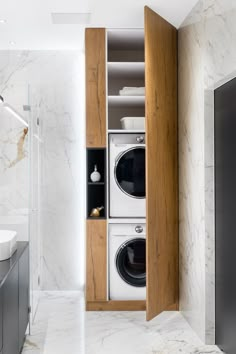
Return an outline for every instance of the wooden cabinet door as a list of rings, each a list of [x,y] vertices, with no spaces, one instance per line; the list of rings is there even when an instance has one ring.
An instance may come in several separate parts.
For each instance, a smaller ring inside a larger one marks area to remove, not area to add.
[[[86,252],[86,302],[103,301],[107,301],[107,234],[107,224],[106,220],[87,220],[87,229]]]
[[[177,165],[177,30],[170,24],[149,8],[145,6],[145,76],[146,98],[145,106],[146,114],[146,189],[147,213],[147,320],[151,319],[163,311],[178,303],[178,188]]]
[[[86,66],[86,147],[106,147],[106,81],[105,68],[106,68],[105,61],[106,63],[105,55],[106,51],[105,46],[106,36],[104,28],[87,28],[85,34],[85,44]]]

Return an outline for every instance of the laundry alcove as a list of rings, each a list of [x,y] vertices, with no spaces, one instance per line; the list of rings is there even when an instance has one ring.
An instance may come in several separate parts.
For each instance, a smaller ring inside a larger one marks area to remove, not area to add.
[[[146,300],[135,300],[117,301],[109,299],[108,266],[108,247],[109,211],[108,209],[104,220],[87,218],[87,231],[86,242],[87,246],[86,269],[86,310],[146,310],[147,319],[150,320],[165,310],[178,310],[178,289],[179,285],[178,268],[178,178],[177,163],[178,159],[177,138],[177,29],[146,6],[144,11],[145,25],[144,31],[139,29],[127,29],[120,30],[100,28],[86,28],[85,42],[86,62],[86,122],[87,148],[100,149],[107,150],[109,138],[109,134],[118,134],[123,132],[119,126],[120,118],[126,115],[141,117],[145,116],[145,130],[146,150],[145,154],[146,166],[145,172],[146,190]],[[145,96],[123,97],[118,95],[120,86],[145,85]],[[107,208],[109,209],[109,189],[106,182],[107,198]]]

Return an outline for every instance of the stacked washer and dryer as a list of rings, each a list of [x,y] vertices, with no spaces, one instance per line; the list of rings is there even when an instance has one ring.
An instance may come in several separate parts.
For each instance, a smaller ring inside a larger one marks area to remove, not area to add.
[[[145,134],[131,133],[113,133],[109,135],[109,222],[109,298],[112,300],[146,300],[146,226],[145,222],[146,212],[145,187]]]

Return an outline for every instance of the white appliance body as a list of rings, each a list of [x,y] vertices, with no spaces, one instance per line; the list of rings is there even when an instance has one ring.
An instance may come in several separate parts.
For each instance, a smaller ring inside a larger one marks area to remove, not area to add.
[[[110,218],[145,218],[146,214],[145,182],[145,133],[125,133],[123,134],[109,134],[109,214]]]
[[[145,224],[109,224],[109,298],[112,300],[146,300],[146,254],[145,250],[146,242],[146,228]]]

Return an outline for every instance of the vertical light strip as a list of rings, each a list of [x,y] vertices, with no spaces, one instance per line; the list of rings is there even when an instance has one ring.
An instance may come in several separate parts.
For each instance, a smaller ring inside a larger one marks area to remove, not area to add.
[[[85,280],[85,206],[86,202],[85,179],[85,175],[84,171],[86,171],[85,155],[85,53],[81,51],[79,54],[77,70],[78,82],[78,87],[77,85],[78,92],[75,93],[79,96],[78,107],[78,116],[76,129],[78,133],[78,170],[79,168],[77,175],[79,179],[79,184],[78,217],[79,243],[78,268],[78,279],[80,288],[84,290]]]

